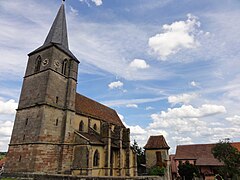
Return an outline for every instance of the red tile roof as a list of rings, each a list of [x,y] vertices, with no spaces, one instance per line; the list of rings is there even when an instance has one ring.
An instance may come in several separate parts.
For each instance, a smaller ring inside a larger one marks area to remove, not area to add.
[[[103,121],[107,122],[124,127],[123,123],[122,122],[116,112],[116,111],[106,106],[95,101],[84,96],[80,94],[76,93],[75,104],[76,113],[84,115],[103,120]]]
[[[212,148],[216,145],[214,144],[196,144],[192,145],[181,145],[177,146],[175,158],[175,160],[196,160],[196,165],[203,166],[205,165],[210,166],[219,166],[223,165],[223,163],[218,161],[219,160],[215,159],[211,152]],[[237,148],[240,152],[240,142],[236,143],[231,143],[232,145],[233,146]]]
[[[237,149],[238,149],[239,152],[240,150],[240,142],[234,142],[230,144]]]
[[[170,148],[166,142],[164,137],[161,135],[157,136],[150,136],[150,137],[147,142],[147,144],[143,147],[146,149],[170,149]]]

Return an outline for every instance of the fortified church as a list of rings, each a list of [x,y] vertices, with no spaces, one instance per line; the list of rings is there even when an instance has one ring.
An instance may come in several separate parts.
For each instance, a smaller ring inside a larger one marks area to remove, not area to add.
[[[69,49],[67,33],[67,29],[64,6],[63,2],[49,32],[43,45],[32,52],[28,54],[29,57],[22,87],[19,104],[17,111],[11,139],[9,146],[7,161],[5,165],[5,173],[31,173],[66,174],[96,176],[136,176],[136,155],[130,147],[130,130],[125,127],[116,112],[116,111],[82,95],[76,92],[76,88],[78,73],[78,67],[79,61]]]

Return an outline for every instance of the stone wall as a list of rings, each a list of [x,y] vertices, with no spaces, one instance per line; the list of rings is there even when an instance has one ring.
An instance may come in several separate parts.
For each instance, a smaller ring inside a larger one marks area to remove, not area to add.
[[[127,177],[111,177],[107,176],[103,177],[99,177],[79,176],[61,175],[57,175],[39,174],[20,174],[15,173],[17,174],[3,174],[3,177],[13,177],[19,179],[39,180],[167,180],[162,177],[156,176],[145,176]]]

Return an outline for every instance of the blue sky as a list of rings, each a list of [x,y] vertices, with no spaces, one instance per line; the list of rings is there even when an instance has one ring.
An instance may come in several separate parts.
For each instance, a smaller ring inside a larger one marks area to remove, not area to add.
[[[124,122],[131,130],[131,138],[136,140],[143,147],[150,135],[163,134],[171,148],[169,152],[174,153],[176,145],[180,144],[201,143],[214,143],[223,138],[229,138],[233,141],[240,141],[240,112],[239,108],[240,98],[240,66],[240,20],[240,0],[203,0],[199,1],[189,0],[66,0],[66,9],[70,49],[80,61],[77,91],[82,94],[109,106],[115,109]],[[0,151],[6,151],[10,136],[27,61],[27,54],[42,45],[61,3],[61,0],[23,0],[13,0],[9,1],[0,1],[0,52],[1,56],[0,77]]]

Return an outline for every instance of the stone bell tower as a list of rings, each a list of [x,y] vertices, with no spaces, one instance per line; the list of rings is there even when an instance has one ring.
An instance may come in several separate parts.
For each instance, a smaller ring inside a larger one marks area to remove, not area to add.
[[[5,167],[5,173],[39,172],[56,173],[63,173],[66,169],[70,169],[71,159],[68,155],[69,148],[68,143],[72,141],[71,130],[70,126],[75,114],[75,101],[78,66],[79,62],[69,49],[68,43],[66,19],[63,1],[61,6],[43,45],[32,52],[28,54],[29,57],[23,82],[21,94],[9,147],[7,161]]]

